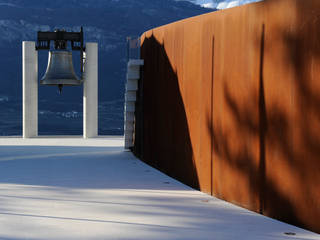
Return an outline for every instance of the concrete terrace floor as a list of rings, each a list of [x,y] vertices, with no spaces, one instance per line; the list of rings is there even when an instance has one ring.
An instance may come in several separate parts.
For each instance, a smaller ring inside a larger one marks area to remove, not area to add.
[[[131,153],[123,150],[123,139],[119,137],[107,137],[87,140],[79,138],[41,138],[24,140],[20,138],[0,138],[0,240],[42,240],[46,239],[77,240],[85,239],[104,240],[122,239],[151,240],[203,240],[207,239],[228,240],[243,239],[247,240],[288,239],[320,239],[320,235],[265,217],[233,205],[192,189],[178,182],[136,159]],[[284,233],[295,233],[295,235],[288,235]]]

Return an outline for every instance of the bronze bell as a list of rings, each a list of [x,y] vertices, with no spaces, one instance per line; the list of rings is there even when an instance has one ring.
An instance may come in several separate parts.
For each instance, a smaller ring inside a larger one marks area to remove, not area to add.
[[[46,71],[44,75],[40,81],[40,84],[45,85],[55,85],[59,87],[60,92],[64,85],[70,86],[74,86],[81,85],[82,81],[75,73],[72,61],[72,52],[68,51],[63,51],[49,51],[48,63]]]

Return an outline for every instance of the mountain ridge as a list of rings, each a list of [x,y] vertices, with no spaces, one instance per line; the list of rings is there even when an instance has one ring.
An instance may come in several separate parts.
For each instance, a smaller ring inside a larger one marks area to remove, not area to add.
[[[97,0],[91,2],[96,3],[89,6],[85,0],[74,1],[70,1],[63,5],[64,1],[34,1],[11,0],[6,2],[0,1],[0,36],[0,47],[4,56],[8,56],[9,64],[15,66],[18,73],[14,78],[20,78],[21,75],[20,64],[16,66],[17,62],[10,63],[10,58],[9,47],[16,55],[20,50],[22,41],[36,41],[36,31],[50,31],[63,28],[70,31],[80,31],[80,26],[84,26],[84,34],[86,43],[91,41],[99,43],[99,50],[102,55],[102,62],[106,58],[106,54],[112,54],[114,59],[118,59],[121,64],[121,68],[123,71],[123,62],[125,58],[126,48],[126,36],[139,35],[149,29],[185,18],[208,12],[210,11],[187,2],[176,2],[172,0],[160,0],[156,1],[136,0],[124,0],[118,1],[114,0],[106,1]],[[0,94],[4,94],[9,92],[9,95],[13,95],[12,89],[8,88],[7,84],[8,80],[2,80],[4,87]],[[2,73],[6,76],[7,68],[3,68]],[[109,62],[104,62],[103,65],[109,65]],[[120,67],[112,67],[118,71]],[[123,74],[117,78],[124,78]],[[39,67],[39,71],[43,70]]]
[[[123,134],[123,103],[126,74],[126,36],[138,36],[147,30],[172,22],[212,11],[185,1],[180,3],[173,0],[93,0],[89,2],[85,0],[55,1],[41,0],[0,0],[0,50],[3,56],[0,60],[1,81],[0,96],[4,100],[0,102],[0,135],[21,135],[22,127],[21,115],[22,111],[21,101],[22,95],[22,53],[21,49],[22,41],[35,41],[37,31],[52,31],[57,28],[75,31],[79,31],[83,25],[85,42],[99,42],[99,134]],[[82,134],[82,87],[64,87],[62,95],[58,94],[57,88],[45,86],[39,86],[39,134]],[[48,56],[47,51],[39,51],[39,79],[44,73],[46,68]],[[79,70],[77,53],[74,53],[73,65]]]

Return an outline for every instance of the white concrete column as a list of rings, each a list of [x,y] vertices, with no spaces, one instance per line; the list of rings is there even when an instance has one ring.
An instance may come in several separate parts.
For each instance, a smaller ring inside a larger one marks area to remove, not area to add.
[[[23,77],[22,82],[23,80],[23,138],[29,138],[38,136],[38,54],[35,48],[35,42],[24,41],[22,45],[23,72],[22,70]]]
[[[84,76],[83,97],[83,138],[92,138],[98,136],[98,43],[86,43],[86,59]]]

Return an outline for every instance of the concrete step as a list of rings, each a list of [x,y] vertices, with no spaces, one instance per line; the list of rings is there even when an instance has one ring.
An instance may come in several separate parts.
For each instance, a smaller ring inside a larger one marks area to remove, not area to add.
[[[135,118],[134,113],[135,112],[125,112],[125,121],[129,121],[133,122]]]
[[[139,70],[135,71],[130,70],[130,71],[127,72],[127,79],[139,79],[140,77],[140,71]]]
[[[127,132],[125,131],[129,131],[133,132],[134,130],[134,122],[128,121],[125,122],[124,131]]]
[[[135,66],[139,67],[144,65],[144,60],[142,59],[130,59],[128,62],[128,67],[137,67]]]
[[[131,80],[127,80],[126,87],[126,91],[137,91],[138,89],[138,80],[133,80],[129,79]]]
[[[132,91],[128,90],[125,94],[125,101],[136,101],[136,91]]]
[[[134,146],[132,139],[126,139],[125,142],[125,149],[129,149],[129,148]]]
[[[125,111],[128,112],[135,112],[135,102],[126,102],[125,105]]]

